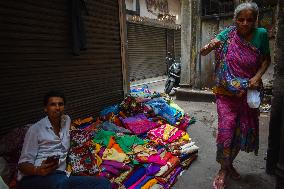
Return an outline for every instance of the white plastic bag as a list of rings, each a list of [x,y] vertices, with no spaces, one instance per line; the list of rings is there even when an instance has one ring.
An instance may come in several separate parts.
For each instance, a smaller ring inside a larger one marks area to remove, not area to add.
[[[247,92],[247,102],[250,108],[258,108],[260,105],[260,92],[258,90],[248,89]]]

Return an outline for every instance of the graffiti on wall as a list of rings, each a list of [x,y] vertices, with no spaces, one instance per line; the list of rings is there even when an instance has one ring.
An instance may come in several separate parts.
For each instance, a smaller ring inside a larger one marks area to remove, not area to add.
[[[155,15],[163,14],[167,14],[169,13],[168,2],[167,0],[146,0],[146,4],[147,8],[148,11]]]

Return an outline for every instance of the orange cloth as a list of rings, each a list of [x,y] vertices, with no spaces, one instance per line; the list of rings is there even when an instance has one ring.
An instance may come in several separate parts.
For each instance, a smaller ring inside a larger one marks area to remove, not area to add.
[[[80,118],[73,121],[73,124],[78,125],[80,125],[84,123],[91,122],[94,120],[93,117],[86,117],[88,118],[80,119]]]
[[[111,136],[109,142],[107,149],[108,148],[110,148],[108,149],[113,148],[117,150],[117,152],[121,153],[125,153],[124,152],[116,142],[113,136]]]
[[[158,183],[158,181],[154,178],[150,180],[141,187],[141,189],[148,189],[152,187],[153,185]]]

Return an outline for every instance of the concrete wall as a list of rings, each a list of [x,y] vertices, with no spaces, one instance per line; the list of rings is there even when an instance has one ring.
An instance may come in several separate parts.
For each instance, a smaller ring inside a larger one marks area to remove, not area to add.
[[[176,24],[181,24],[181,18],[180,13],[181,11],[180,0],[168,0],[168,4],[169,12],[170,15],[175,15],[176,17]],[[151,14],[153,13],[148,12],[146,5],[146,1],[144,0],[139,0],[140,6],[140,15],[141,17],[145,17],[153,19],[157,19],[157,15]],[[131,10],[136,11],[136,0],[125,0],[127,10]]]
[[[146,5],[146,1],[144,0],[139,0],[140,4],[140,15],[141,17],[145,17],[153,19],[157,19],[157,16],[149,12],[148,11]]]
[[[125,0],[126,8],[128,10],[136,11],[136,0]]]
[[[175,15],[176,17],[176,24],[181,24],[181,7],[180,0],[168,0],[169,11],[170,15]]]

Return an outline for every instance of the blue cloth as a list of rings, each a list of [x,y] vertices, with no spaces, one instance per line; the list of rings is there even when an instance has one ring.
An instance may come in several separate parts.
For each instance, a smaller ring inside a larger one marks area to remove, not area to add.
[[[150,106],[153,110],[156,113],[154,114],[162,117],[170,123],[170,125],[175,125],[178,120],[182,115],[182,113],[177,110],[169,105],[162,97],[158,97],[160,98],[155,98],[146,103],[146,105]]]
[[[155,177],[151,176],[146,176],[139,184],[134,187],[134,189],[141,189],[142,187],[143,186],[150,180]]]
[[[102,110],[101,109],[100,116],[105,116],[109,114],[110,113],[114,113],[116,115],[119,113],[120,109],[119,110],[119,105],[117,104],[115,105],[114,105],[106,107]]]
[[[21,181],[19,183],[20,188],[23,189],[95,189],[111,189],[111,184],[107,179],[103,177],[89,176],[73,176],[67,177],[65,172],[63,171],[56,171],[46,176],[27,176],[23,177]]]
[[[136,182],[146,174],[146,168],[144,167],[139,167],[138,169],[134,170],[133,174],[122,184],[127,188],[128,188]]]

